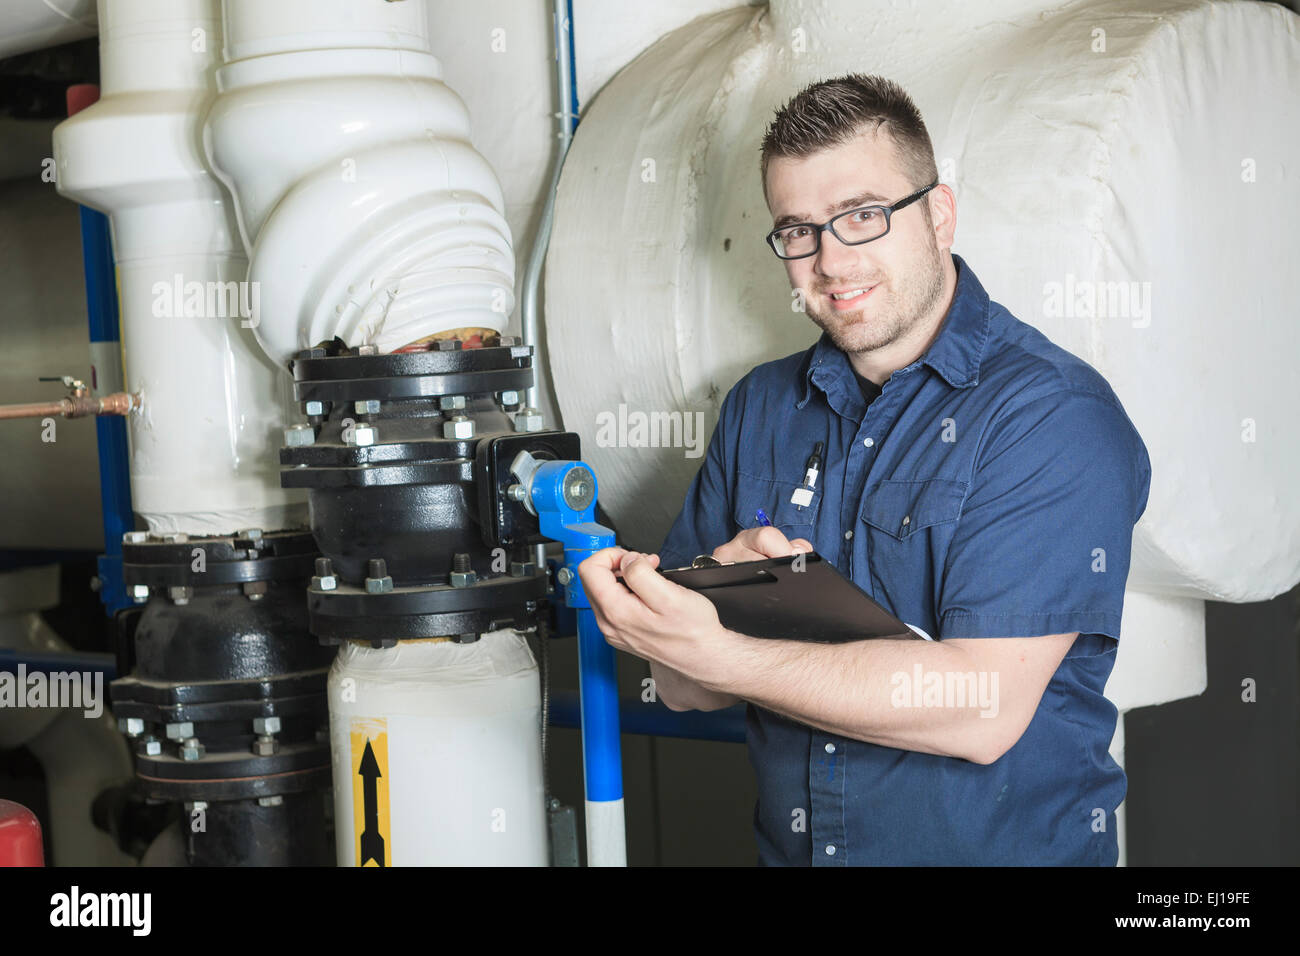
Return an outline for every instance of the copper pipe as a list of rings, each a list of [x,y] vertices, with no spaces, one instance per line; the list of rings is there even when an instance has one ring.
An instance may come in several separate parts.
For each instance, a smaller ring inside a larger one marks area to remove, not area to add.
[[[0,405],[0,420],[54,416],[70,418],[105,415],[126,415],[141,406],[140,396],[120,392],[101,397],[74,396],[51,402],[5,405]]]

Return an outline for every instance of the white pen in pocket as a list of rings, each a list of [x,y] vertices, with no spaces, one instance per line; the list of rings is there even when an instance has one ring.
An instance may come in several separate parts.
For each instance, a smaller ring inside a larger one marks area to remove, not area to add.
[[[825,443],[818,441],[805,466],[805,475],[802,485],[794,490],[791,497],[791,503],[801,508],[811,505],[814,495],[816,483],[822,463],[822,455]]]

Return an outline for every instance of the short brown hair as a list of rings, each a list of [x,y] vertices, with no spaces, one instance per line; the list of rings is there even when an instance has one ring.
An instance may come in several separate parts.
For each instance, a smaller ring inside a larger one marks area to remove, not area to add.
[[[766,176],[771,159],[778,157],[803,157],[847,142],[867,129],[887,132],[898,151],[904,173],[918,190],[938,179],[932,143],[920,112],[908,94],[896,83],[882,77],[855,73],[818,82],[803,89],[777,112],[766,132],[761,145],[761,173],[765,198],[767,194]]]

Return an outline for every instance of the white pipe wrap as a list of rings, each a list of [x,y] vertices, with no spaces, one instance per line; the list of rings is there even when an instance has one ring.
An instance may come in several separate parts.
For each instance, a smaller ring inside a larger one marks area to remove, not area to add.
[[[489,164],[470,144],[468,111],[443,81],[440,63],[428,52],[422,5],[391,5],[374,0],[294,4],[298,16],[259,15],[265,4],[226,0],[227,65],[218,71],[220,94],[208,118],[205,139],[211,163],[236,197],[241,234],[250,255],[250,277],[262,290],[256,333],[263,348],[277,362],[287,361],[300,349],[337,336],[352,345],[371,344],[386,352],[450,329],[473,326],[503,331],[514,304],[514,260],[501,187]]]

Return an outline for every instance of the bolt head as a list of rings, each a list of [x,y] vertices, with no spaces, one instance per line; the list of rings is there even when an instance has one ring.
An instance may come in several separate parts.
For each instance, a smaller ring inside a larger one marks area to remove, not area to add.
[[[299,423],[285,429],[284,438],[286,446],[293,447],[302,447],[314,445],[315,433],[310,425]]]
[[[148,542],[148,532],[142,531],[133,531],[123,534],[123,544],[143,544]]]
[[[305,414],[309,416],[320,416],[324,415],[324,402],[317,400],[305,402],[304,407]]]
[[[465,572],[451,572],[450,576],[450,580],[452,587],[466,587],[474,585],[477,581],[477,574],[473,571]]]
[[[533,577],[536,573],[537,565],[533,562],[512,562],[510,568],[510,577]]]
[[[464,409],[466,406],[466,400],[464,395],[446,395],[439,398],[439,407],[444,410],[451,410]]]
[[[162,750],[162,745],[160,741],[153,737],[149,737],[143,741],[141,749],[142,753],[149,756],[157,756],[161,754]]]
[[[136,737],[142,734],[144,730],[144,722],[142,718],[118,718],[117,724],[120,731],[130,737]]]
[[[372,344],[360,345],[357,349],[357,353],[360,355],[377,355],[378,351],[377,346]]]
[[[165,725],[165,732],[167,739],[180,741],[194,737],[194,731],[193,722],[188,722],[169,723]]]
[[[356,424],[353,429],[353,443],[358,446],[369,446],[374,445],[377,440],[377,430],[373,424]]]
[[[192,737],[182,741],[180,748],[180,754],[183,760],[188,761],[193,761],[201,759],[207,750],[204,746],[198,739]]]
[[[458,415],[443,423],[443,429],[444,437],[453,440],[467,440],[474,437],[474,422],[462,415]]]
[[[324,576],[313,576],[311,586],[312,590],[331,591],[337,589],[337,578],[333,575],[328,575]]]
[[[254,732],[259,735],[273,735],[281,731],[281,719],[279,716],[255,717],[253,722]]]
[[[150,591],[148,585],[135,585],[131,587],[131,596],[134,603],[141,604],[148,602]]]
[[[168,587],[168,594],[170,598],[175,605],[182,606],[187,605],[193,592],[193,588],[185,586]]]
[[[566,586],[573,580],[573,572],[567,567],[561,567],[556,574],[556,578],[559,583]]]
[[[375,399],[368,400],[359,400],[354,402],[354,409],[357,414],[377,414],[380,410],[380,401]]]
[[[283,806],[284,800],[282,795],[276,795],[258,798],[258,805],[264,807]]]
[[[520,396],[518,390],[506,390],[501,393],[500,398],[500,404],[507,406],[511,406],[518,405],[520,401]]]
[[[255,740],[252,746],[252,751],[255,755],[264,756],[274,755],[279,749],[279,744],[275,737],[268,735],[260,735]]]
[[[515,432],[535,432],[543,430],[544,422],[541,414],[537,409],[525,408],[516,413],[513,420]]]

